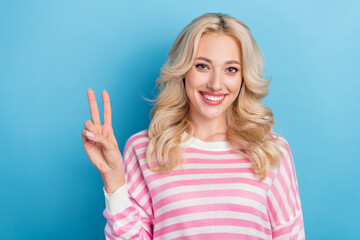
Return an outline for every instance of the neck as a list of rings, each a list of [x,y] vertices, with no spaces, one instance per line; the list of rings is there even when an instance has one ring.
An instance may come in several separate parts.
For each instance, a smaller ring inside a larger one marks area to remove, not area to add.
[[[205,119],[200,117],[196,117],[190,116],[190,118],[193,123],[195,127],[195,131],[194,136],[195,137],[203,141],[207,142],[222,141],[226,141],[226,136],[227,128],[225,119],[225,115],[214,119]]]

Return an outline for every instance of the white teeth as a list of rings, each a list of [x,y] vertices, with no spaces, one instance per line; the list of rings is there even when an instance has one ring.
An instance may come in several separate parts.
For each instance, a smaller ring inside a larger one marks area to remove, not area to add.
[[[207,99],[213,101],[219,101],[223,99],[225,95],[219,97],[211,96],[203,94],[202,95]]]

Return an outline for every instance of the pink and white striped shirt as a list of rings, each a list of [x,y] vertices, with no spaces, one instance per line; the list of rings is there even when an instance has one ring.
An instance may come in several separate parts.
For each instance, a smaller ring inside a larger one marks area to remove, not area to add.
[[[285,138],[273,132],[282,142],[281,146],[283,161],[275,170],[269,172],[265,180],[261,182],[256,179],[251,168],[251,161],[242,154],[232,150],[226,142],[205,142],[193,137],[182,145],[184,152],[182,163],[169,174],[153,173],[149,168],[146,162],[145,154],[149,139],[146,129],[130,137],[126,144],[123,157],[127,183],[111,194],[107,193],[103,187],[106,207],[102,215],[108,220],[104,230],[106,239],[153,239],[157,240],[216,239],[304,239],[305,235],[301,205],[295,169],[290,149]]]

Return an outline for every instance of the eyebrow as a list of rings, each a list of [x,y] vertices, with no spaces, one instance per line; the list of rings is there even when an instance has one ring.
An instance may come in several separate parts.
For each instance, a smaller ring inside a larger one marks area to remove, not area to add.
[[[204,57],[198,57],[194,59],[197,60],[203,60],[207,62],[211,63],[213,62],[209,59]],[[238,61],[234,60],[230,60],[225,62],[226,64],[230,64],[234,63],[240,65],[241,67],[241,65]]]

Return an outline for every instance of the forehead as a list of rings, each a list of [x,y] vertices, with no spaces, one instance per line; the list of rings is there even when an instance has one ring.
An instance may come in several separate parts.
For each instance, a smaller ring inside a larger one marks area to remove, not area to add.
[[[221,62],[231,60],[236,60],[240,61],[241,57],[241,50],[239,45],[235,38],[235,37],[224,34],[218,33],[207,33],[202,35],[199,41],[197,50],[196,57],[202,56],[210,59],[216,62],[216,61]]]

